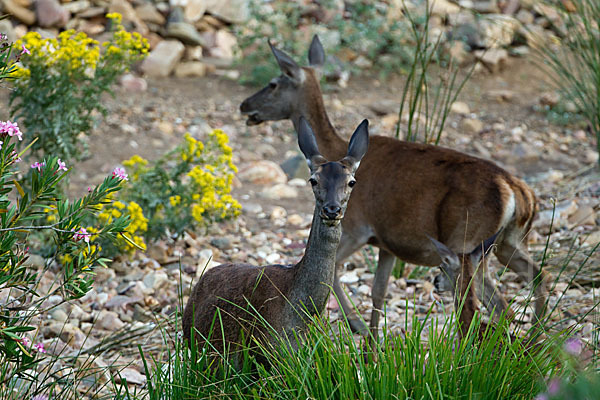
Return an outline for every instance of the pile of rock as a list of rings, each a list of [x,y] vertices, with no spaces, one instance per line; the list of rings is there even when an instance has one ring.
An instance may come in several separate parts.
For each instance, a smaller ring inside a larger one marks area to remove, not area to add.
[[[105,15],[110,12],[120,12],[127,29],[139,32],[149,40],[152,52],[141,66],[141,71],[148,76],[163,77],[172,74],[179,76],[202,76],[218,68],[230,66],[238,43],[231,27],[251,19],[248,0],[0,0],[0,11],[10,15],[12,19],[0,21],[0,31],[8,34],[11,41],[31,30],[39,31],[44,37],[56,35],[60,29],[77,29],[97,38],[104,35],[107,24]],[[528,48],[545,42],[552,36],[565,34],[564,18],[556,8],[545,5],[539,0],[437,0],[429,5],[432,12],[430,37],[436,41],[441,35],[445,50],[460,63],[469,63],[476,59],[491,72],[497,71],[506,63],[510,55],[522,55],[528,53]],[[348,11],[354,4],[350,1],[334,1],[334,7],[322,6],[316,1],[297,1],[304,10],[301,24],[307,24],[327,42],[326,47],[333,48],[340,43],[341,35],[327,23],[336,15],[349,16]],[[418,0],[408,1],[389,0],[377,2],[376,7],[384,12],[390,22],[402,17],[405,7],[423,14],[426,2]],[[368,68],[373,64],[365,55],[353,54],[350,61],[360,68]],[[575,11],[570,0],[562,0],[565,11]],[[263,7],[277,10],[275,3],[264,3]],[[249,25],[260,26],[259,15]]]
[[[30,30],[38,31],[43,37],[55,37],[61,29],[74,29],[84,32],[90,36],[102,39],[107,27],[106,13],[117,12],[123,16],[123,23],[127,30],[139,32],[148,39],[152,50],[150,55],[141,66],[141,70],[148,76],[163,77],[174,73],[178,76],[202,76],[219,66],[227,66],[233,60],[236,38],[231,32],[232,24],[241,23],[248,18],[248,5],[246,0],[174,0],[168,1],[128,0],[0,0],[0,11],[4,14],[9,14],[11,18],[0,21],[0,32],[6,33],[12,42]]]

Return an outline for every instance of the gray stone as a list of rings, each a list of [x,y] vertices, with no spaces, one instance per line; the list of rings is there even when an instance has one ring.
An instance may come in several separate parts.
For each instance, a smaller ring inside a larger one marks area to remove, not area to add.
[[[208,5],[206,0],[189,0],[185,6],[184,11],[185,19],[190,22],[194,23],[202,18],[206,10]]]
[[[499,14],[491,14],[486,16],[479,21],[479,30],[481,34],[483,45],[487,48],[494,48],[509,46],[513,41],[515,35],[521,24],[514,18],[510,16]]]
[[[461,128],[465,133],[470,134],[476,134],[480,132],[483,128],[484,124],[480,121],[481,120],[468,118],[469,119],[463,119],[461,123]]]
[[[34,12],[25,7],[24,7],[14,0],[3,0],[4,8],[4,13],[10,14],[26,25],[33,25],[36,21],[36,16]]]
[[[7,35],[7,40],[10,42],[15,42],[17,38],[13,27],[11,21],[10,23],[10,19],[2,19],[4,20],[0,20],[0,33],[3,33]]]
[[[503,49],[496,48],[492,48],[485,51],[476,51],[475,56],[490,72],[495,73],[499,71],[504,67],[508,60],[509,56],[507,50]]]
[[[139,18],[145,22],[152,23],[159,25],[164,25],[166,21],[165,17],[160,13],[152,3],[147,2],[135,8],[136,13],[138,18]]]
[[[120,85],[128,92],[145,92],[148,86],[147,82],[144,78],[136,76],[130,73],[129,73],[122,76],[119,80]]]
[[[206,12],[211,14],[226,22],[239,24],[247,20],[250,14],[248,1],[244,0],[206,0],[207,5]]]
[[[145,384],[147,380],[145,375],[143,375],[135,369],[131,368],[126,368],[119,371],[116,377],[116,383],[125,383],[132,384],[140,386]]]
[[[184,51],[184,46],[181,42],[174,40],[166,40],[159,43],[143,62],[141,68],[146,75],[154,77],[166,77],[172,72],[178,62],[182,58]]]
[[[261,194],[265,197],[269,199],[276,200],[298,198],[298,190],[294,187],[281,183],[282,184],[277,184],[262,191]]]
[[[188,23],[184,22],[170,22],[167,26],[167,37],[181,40],[184,43],[190,45],[197,45],[204,46],[206,45],[204,39],[198,32],[194,26]]]
[[[69,12],[73,14],[75,14],[80,13],[89,9],[91,5],[89,0],[78,0],[62,4],[62,7]]]
[[[264,185],[287,182],[287,178],[286,175],[279,165],[269,160],[260,160],[258,161],[252,162],[244,168],[242,168],[238,174],[239,179],[243,181],[255,184],[260,184]]]
[[[470,109],[467,103],[458,101],[454,102],[451,106],[451,112],[461,115],[466,115],[470,113]]]
[[[310,172],[305,159],[303,155],[298,154],[285,160],[285,161],[281,163],[281,167],[287,176],[289,180],[293,179],[298,178],[305,180],[310,177]]]
[[[96,322],[96,326],[101,329],[109,331],[115,331],[122,328],[125,324],[120,320],[117,313],[112,311],[101,310],[99,314]]]
[[[192,61],[188,62],[183,62],[178,64],[175,69],[174,75],[177,77],[201,77],[206,75],[207,71],[207,66],[203,63],[199,61]]]

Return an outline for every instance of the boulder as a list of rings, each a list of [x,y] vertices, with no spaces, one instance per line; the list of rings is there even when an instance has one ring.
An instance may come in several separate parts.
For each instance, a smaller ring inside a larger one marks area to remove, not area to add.
[[[142,71],[147,75],[153,77],[166,77],[172,72],[176,65],[182,57],[184,52],[184,46],[181,42],[174,40],[164,40],[157,45],[155,49],[151,51],[147,58],[143,62],[141,66]]]
[[[57,0],[36,0],[36,13],[39,25],[44,28],[48,28],[55,27],[60,28],[65,26],[69,20],[70,14]]]

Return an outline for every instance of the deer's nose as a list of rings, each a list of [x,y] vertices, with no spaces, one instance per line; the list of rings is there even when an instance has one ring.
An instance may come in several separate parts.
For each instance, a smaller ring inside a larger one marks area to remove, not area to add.
[[[340,215],[341,211],[341,207],[336,205],[327,205],[323,207],[323,211],[326,216],[330,219],[335,219]]]

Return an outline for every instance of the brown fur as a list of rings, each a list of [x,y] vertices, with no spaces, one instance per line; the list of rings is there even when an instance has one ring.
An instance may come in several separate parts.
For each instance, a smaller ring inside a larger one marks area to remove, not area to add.
[[[536,315],[542,316],[547,295],[547,276],[530,258],[523,243],[535,215],[536,201],[534,192],[522,181],[491,162],[443,147],[402,141],[382,136],[371,136],[369,150],[356,174],[357,184],[343,222],[343,234],[336,258],[338,264],[366,243],[380,247],[379,261],[372,292],[374,309],[371,318],[371,330],[376,334],[380,311],[383,307],[389,276],[394,264],[394,256],[408,262],[428,266],[438,265],[440,260],[426,236],[429,235],[445,243],[456,253],[464,253],[501,229],[503,234],[498,240],[498,259],[521,276],[526,281],[531,282],[537,274],[542,274],[542,284],[536,288]],[[326,113],[316,71],[310,67],[287,68],[280,63],[283,73],[278,80],[280,87],[270,92],[266,89],[245,100],[239,109],[254,119],[254,123],[270,120],[290,118],[296,127],[300,117],[306,118],[315,129],[317,142],[324,156],[330,159],[337,159],[343,155],[346,142],[334,129]],[[486,265],[476,273],[477,288],[483,288],[481,295],[487,307],[496,307],[497,313],[509,307],[506,300],[498,293],[490,278],[485,276]],[[336,277],[334,288],[341,305],[353,328],[364,333],[364,326],[354,314]],[[503,218],[513,195],[514,199],[514,211]],[[280,113],[275,112],[278,101],[282,101]],[[288,84],[295,78],[295,85]]]

